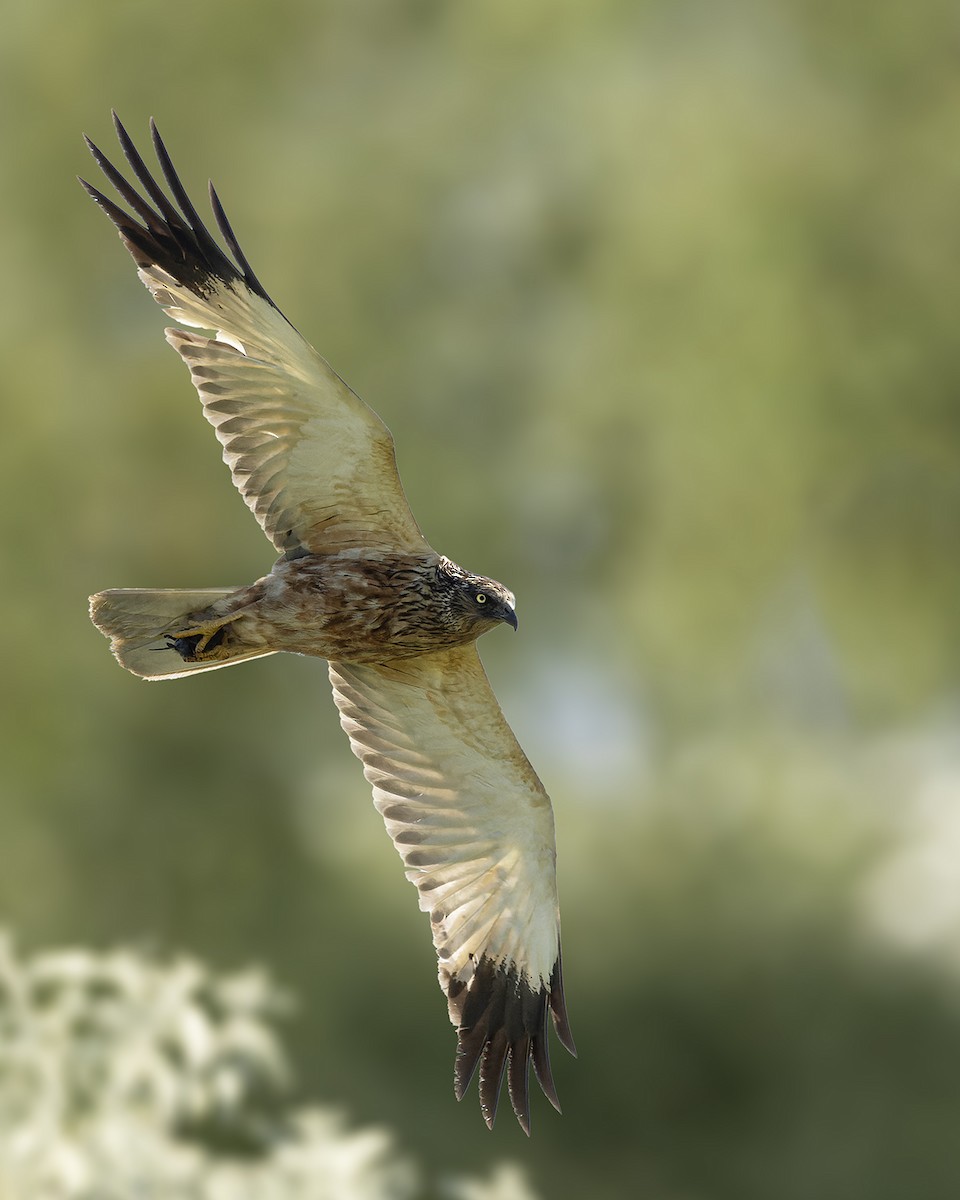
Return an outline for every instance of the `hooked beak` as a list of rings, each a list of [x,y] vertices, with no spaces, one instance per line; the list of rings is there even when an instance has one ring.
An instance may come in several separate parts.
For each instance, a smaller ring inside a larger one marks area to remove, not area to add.
[[[504,606],[503,616],[503,620],[510,625],[515,631],[518,630],[518,621],[515,609],[511,606]]]

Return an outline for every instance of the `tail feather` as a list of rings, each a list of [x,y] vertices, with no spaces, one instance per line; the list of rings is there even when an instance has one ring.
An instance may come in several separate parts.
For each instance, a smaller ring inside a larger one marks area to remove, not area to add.
[[[235,589],[180,590],[176,589],[110,589],[90,597],[90,616],[97,628],[110,639],[112,652],[120,664],[139,677],[152,680],[171,679],[215,669],[273,653],[268,649],[230,644],[228,637],[210,639],[216,646],[216,657],[191,662],[183,656],[188,646],[174,635],[192,624],[198,616],[232,595]],[[231,629],[225,619],[224,631]]]

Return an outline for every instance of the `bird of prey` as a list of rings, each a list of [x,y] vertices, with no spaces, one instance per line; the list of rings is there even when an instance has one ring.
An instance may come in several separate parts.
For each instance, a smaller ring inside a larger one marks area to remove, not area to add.
[[[514,595],[496,580],[468,572],[430,548],[408,506],[397,471],[393,439],[385,426],[284,317],[253,273],[211,184],[210,204],[229,256],[202,223],[151,120],[152,143],[167,189],[156,180],[114,113],[118,140],[140,191],[89,140],[86,145],[126,209],[83,180],[79,181],[117,228],[144,284],[167,315],[185,328],[166,328],[166,339],[184,360],[239,492],[280,555],[268,574],[245,588],[194,590],[111,589],[91,597],[90,614],[123,667],[145,679],[174,679],[283,651],[325,658],[342,725],[430,923],[451,1022],[458,1028],[454,1092],[460,1100],[478,1066],[481,1113],[492,1128],[504,1074],[514,1114],[529,1135],[529,1061],[546,1097],[560,1110],[548,1054],[548,1012],[561,1043],[575,1055],[562,989],[553,814],[548,796],[502,714],[475,649],[477,637],[503,622],[517,629]]]

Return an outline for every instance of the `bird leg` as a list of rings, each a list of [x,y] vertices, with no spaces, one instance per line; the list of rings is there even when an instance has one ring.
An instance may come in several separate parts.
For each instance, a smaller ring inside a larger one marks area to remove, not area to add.
[[[227,626],[241,617],[243,613],[238,613],[225,617],[220,617],[184,630],[170,632],[165,635],[170,648],[176,650],[185,661],[197,662],[207,657],[214,657],[212,653],[222,644]]]

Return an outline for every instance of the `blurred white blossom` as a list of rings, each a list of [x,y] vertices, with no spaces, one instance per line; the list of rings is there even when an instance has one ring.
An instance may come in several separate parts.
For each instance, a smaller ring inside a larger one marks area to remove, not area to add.
[[[884,756],[884,769],[898,780],[899,803],[890,815],[890,846],[867,876],[861,892],[863,911],[870,925],[901,949],[930,955],[937,961],[960,969],[960,879],[957,868],[960,845],[960,743],[956,711],[949,711],[943,719],[916,733],[891,739]]]
[[[165,962],[130,951],[101,954],[77,949],[28,957],[18,953],[11,937],[0,933],[0,1200],[412,1200],[419,1192],[418,1172],[397,1150],[390,1132],[375,1128],[352,1132],[336,1111],[290,1105],[288,1064],[271,1023],[288,1009],[289,1001],[259,969],[221,977],[193,959]],[[504,1166],[485,1184],[464,1180],[452,1185],[451,1197],[467,1200],[534,1200],[516,1169]]]
[[[492,1172],[488,1180],[455,1179],[448,1181],[444,1194],[451,1200],[537,1200],[536,1195],[529,1187],[525,1172],[514,1163],[500,1163]]]

